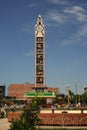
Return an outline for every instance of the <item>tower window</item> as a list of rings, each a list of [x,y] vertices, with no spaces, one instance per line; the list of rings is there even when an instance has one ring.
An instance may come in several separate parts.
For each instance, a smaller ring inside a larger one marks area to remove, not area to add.
[[[41,54],[37,54],[37,58],[43,58],[43,55]]]
[[[39,59],[37,59],[37,63],[42,64],[43,62],[43,60]]]
[[[37,49],[37,52],[42,52],[44,50],[40,49]]]
[[[43,72],[38,72],[37,70],[37,75],[42,76],[43,74]]]
[[[37,36],[36,41],[40,43],[41,42],[43,42],[43,37],[38,37]]]
[[[37,77],[37,83],[43,83],[43,78],[41,77]]]
[[[43,44],[39,43],[37,44],[37,48],[43,48]]]
[[[40,71],[44,70],[43,69],[43,67],[44,66],[41,65],[37,66],[37,70]]]

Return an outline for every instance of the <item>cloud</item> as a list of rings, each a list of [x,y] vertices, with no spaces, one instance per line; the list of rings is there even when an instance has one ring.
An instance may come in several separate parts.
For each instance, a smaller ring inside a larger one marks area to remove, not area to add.
[[[78,32],[79,36],[82,37],[87,37],[87,24],[86,24],[82,26],[81,26]]]
[[[87,22],[87,11],[83,8],[80,6],[75,5],[75,6],[68,8],[67,7],[64,11],[65,14],[70,14],[71,16],[71,17],[75,18],[74,21],[76,18],[77,21],[82,22]]]
[[[77,23],[82,24],[84,23],[82,22],[87,22],[87,10],[86,12],[85,8],[82,7],[77,5],[75,5],[71,7],[70,6],[68,7],[65,6],[65,7],[59,10],[57,7],[54,11],[54,8],[53,10],[49,10],[46,14],[45,18],[49,24],[50,26],[50,24],[54,26],[55,24],[55,22],[57,27],[59,23],[61,26],[63,24],[67,24],[69,21],[69,25],[70,23],[73,24],[79,24]],[[60,1],[61,0],[56,1],[58,0],[54,0],[55,2],[55,3]],[[54,24],[52,23],[53,21],[54,23]]]
[[[66,36],[66,39],[63,39],[62,45],[68,45],[77,44],[77,43],[81,45],[85,45],[87,44],[86,40],[87,42],[87,13],[86,9],[79,5],[76,5],[72,6],[66,6],[60,9],[56,8],[55,10],[49,10],[46,15],[45,17],[46,17],[47,22],[49,26],[54,27],[60,27],[62,32],[63,25],[66,29],[67,26],[70,33],[69,32],[69,35],[67,30],[67,35],[68,35],[70,36]],[[54,3],[58,2],[59,4],[60,0],[54,0]],[[52,0],[50,1],[53,2]]]
[[[63,13],[60,13],[56,10],[51,10],[46,14],[45,18],[48,22],[48,24],[50,20],[50,22],[54,22],[58,24],[64,24],[66,20],[66,18]],[[53,23],[52,25],[54,25]]]
[[[74,33],[73,34],[69,39],[63,41],[62,45],[70,45],[79,43],[81,45],[87,45],[87,24],[85,24],[80,26],[79,26],[78,30]]]
[[[69,18],[70,16],[72,22],[72,17],[74,21],[74,22],[78,24],[78,28],[77,28],[76,32],[74,32],[72,36],[68,39],[63,42],[63,45],[68,45],[80,43],[78,44],[82,45],[86,45],[87,44],[86,40],[87,42],[87,11],[83,8],[80,6],[76,6],[76,5],[70,8],[65,9],[64,12],[66,14],[70,14]]]
[[[47,1],[53,4],[59,5],[63,5],[67,4],[67,0],[49,0]]]

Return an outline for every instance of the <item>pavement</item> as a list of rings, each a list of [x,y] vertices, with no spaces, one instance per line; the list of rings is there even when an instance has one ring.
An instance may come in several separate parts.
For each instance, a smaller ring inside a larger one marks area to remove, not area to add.
[[[66,128],[70,130],[71,129],[79,129],[77,128],[83,129],[87,129],[87,126],[73,126],[69,127],[65,126],[42,126],[39,128],[47,128],[45,129],[50,128],[50,129],[57,128]],[[8,122],[8,118],[3,118],[1,119],[0,120],[0,130],[8,130],[10,128],[10,124],[12,123]]]
[[[10,124],[12,123],[8,122],[8,118],[3,118],[1,119],[0,120],[0,130],[8,130],[10,128]]]

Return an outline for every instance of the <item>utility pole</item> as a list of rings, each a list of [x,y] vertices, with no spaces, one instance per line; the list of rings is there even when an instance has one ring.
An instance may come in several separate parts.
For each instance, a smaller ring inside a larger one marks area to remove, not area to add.
[[[76,106],[77,104],[77,84],[75,85],[76,91]]]
[[[70,106],[70,96],[69,92],[70,88],[70,85],[67,85],[66,89],[68,96],[67,95],[68,101],[68,106]]]

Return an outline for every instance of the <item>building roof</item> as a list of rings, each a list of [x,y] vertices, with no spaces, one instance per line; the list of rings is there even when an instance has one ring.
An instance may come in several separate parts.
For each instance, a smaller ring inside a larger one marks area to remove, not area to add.
[[[48,91],[55,92],[57,95],[59,92],[59,91],[58,87],[50,87],[49,86]]]

